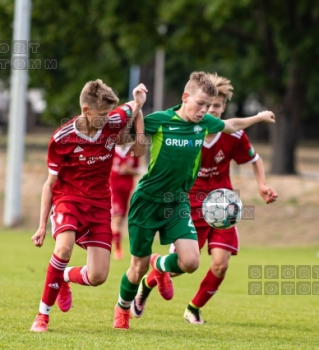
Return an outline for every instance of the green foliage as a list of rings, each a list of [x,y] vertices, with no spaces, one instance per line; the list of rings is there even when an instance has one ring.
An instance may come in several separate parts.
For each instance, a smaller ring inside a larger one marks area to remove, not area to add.
[[[33,247],[30,240],[31,232],[1,231],[0,236],[0,253],[2,257],[0,264],[2,295],[0,302],[1,314],[0,348],[7,349],[163,349],[245,349],[318,349],[316,316],[317,312],[318,296],[287,295],[263,296],[248,295],[248,265],[318,265],[318,260],[315,248],[256,248],[252,249],[244,248],[237,257],[232,257],[229,272],[219,291],[203,309],[203,316],[207,323],[201,326],[196,326],[185,323],[182,316],[185,307],[196,291],[201,279],[205,275],[211,259],[203,250],[200,269],[192,275],[187,275],[174,279],[175,291],[174,299],[170,302],[164,301],[156,290],[151,293],[144,316],[140,319],[132,319],[130,331],[113,330],[112,326],[113,308],[117,299],[121,276],[129,266],[128,243],[125,239],[125,259],[120,261],[112,261],[108,279],[104,285],[94,288],[73,285],[73,308],[67,313],[62,313],[54,306],[51,313],[50,330],[47,334],[33,334],[29,330],[38,308],[47,265],[53,250],[53,241],[48,233],[44,247],[40,249]],[[80,265],[86,261],[85,252],[76,246],[73,253],[71,264]],[[160,247],[156,239],[155,251],[167,253],[167,247]]]
[[[194,70],[216,71],[220,74],[231,77],[235,90],[234,100],[240,101],[252,91],[258,92],[262,97],[266,96],[276,104],[284,100],[290,81],[290,73],[294,67],[300,70],[299,83],[302,91],[306,91],[306,101],[307,107],[302,110],[303,116],[310,116],[317,112],[318,89],[316,88],[319,75],[316,64],[319,57],[319,39],[318,35],[319,3],[314,0],[271,1],[243,0],[200,0],[196,1],[186,0],[133,1],[125,0],[93,0],[87,3],[56,1],[53,7],[38,0],[34,0],[32,6],[32,19],[31,34],[32,40],[39,40],[41,44],[38,53],[30,56],[34,59],[56,59],[59,66],[55,70],[43,69],[30,71],[30,86],[45,88],[48,105],[45,118],[57,120],[78,113],[78,95],[85,82],[92,79],[101,78],[114,89],[121,98],[127,97],[129,67],[133,64],[147,65],[153,61],[156,47],[160,45],[166,49],[166,84],[168,89],[180,92],[190,72]],[[0,28],[1,38],[10,39],[12,34],[13,2],[6,0],[0,0]],[[166,25],[167,33],[159,33],[158,29],[160,25]],[[0,72],[2,77],[8,78],[9,71]]]

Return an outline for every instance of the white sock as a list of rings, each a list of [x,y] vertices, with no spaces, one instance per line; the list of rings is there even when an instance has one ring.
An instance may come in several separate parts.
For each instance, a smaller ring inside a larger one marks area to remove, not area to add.
[[[65,267],[63,278],[64,276],[64,281],[66,282],[70,282],[69,277],[69,271],[74,267],[67,267],[66,269]]]

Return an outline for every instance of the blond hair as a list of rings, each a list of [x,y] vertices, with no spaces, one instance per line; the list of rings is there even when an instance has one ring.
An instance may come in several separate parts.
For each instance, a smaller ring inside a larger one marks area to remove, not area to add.
[[[231,100],[233,93],[233,87],[230,80],[224,77],[218,76],[217,72],[213,74],[209,74],[209,76],[212,82],[216,87],[218,91],[218,96],[222,97],[224,100],[225,103],[227,100]]]
[[[87,82],[84,86],[81,92],[80,97],[80,105],[81,107],[85,104],[92,108],[97,109],[101,109],[109,106],[110,105],[115,105],[119,102],[118,98],[110,87],[103,83],[101,79],[96,80]]]
[[[217,96],[217,92],[218,92],[216,87],[210,78],[210,76],[204,72],[192,72],[190,76],[189,80],[186,85],[184,91],[193,94],[199,89],[200,89],[209,96],[213,97]]]

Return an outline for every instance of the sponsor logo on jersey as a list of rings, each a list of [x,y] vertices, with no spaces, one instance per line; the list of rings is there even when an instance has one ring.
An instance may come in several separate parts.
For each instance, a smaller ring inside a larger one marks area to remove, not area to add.
[[[83,150],[84,149],[79,146],[77,146],[74,151],[74,153],[77,153],[83,151]]]
[[[165,140],[165,144],[168,146],[172,146],[187,147],[201,147],[203,143],[203,140],[196,140],[178,139],[174,139],[168,138]]]
[[[248,152],[249,156],[252,157],[255,155],[255,151],[253,147],[251,145],[251,147]]]
[[[199,173],[198,172],[198,177],[211,177],[219,174],[217,166],[215,167],[211,167],[207,168],[201,167]]]
[[[198,125],[197,124],[194,128],[194,132],[197,134],[198,134],[203,130],[202,127],[201,127]]]
[[[169,127],[169,130],[174,130],[181,129],[179,127]]]
[[[98,161],[104,162],[106,160],[111,158],[112,156],[112,154],[105,154],[107,155],[99,156],[92,156],[88,158],[87,164],[93,164],[97,162]]]
[[[129,106],[125,105],[124,104],[121,108],[126,114],[129,118],[130,116],[131,118],[132,112]]]
[[[214,158],[216,162],[216,163],[220,163],[225,157],[224,153],[223,153],[221,149],[216,155]]]

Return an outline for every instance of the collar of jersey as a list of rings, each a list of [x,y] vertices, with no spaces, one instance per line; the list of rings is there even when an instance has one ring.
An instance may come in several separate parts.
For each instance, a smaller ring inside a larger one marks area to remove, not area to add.
[[[95,137],[91,138],[88,136],[83,134],[77,129],[76,122],[80,116],[74,120],[74,129],[77,135],[78,136],[90,142],[94,142],[98,139],[102,132],[102,129],[98,129],[98,130],[94,136]]]

